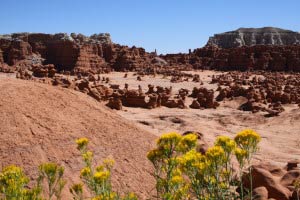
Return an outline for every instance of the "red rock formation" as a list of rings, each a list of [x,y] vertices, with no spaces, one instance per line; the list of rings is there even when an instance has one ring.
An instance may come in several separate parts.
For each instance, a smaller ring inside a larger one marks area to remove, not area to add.
[[[54,64],[57,70],[70,71],[76,69],[98,69],[105,66],[105,59],[109,59],[111,56],[111,49],[109,44],[110,40],[109,35],[104,35],[100,37],[99,35],[88,37],[83,36],[82,40],[78,39],[79,35],[73,35],[74,38],[66,34],[57,34],[53,35],[49,34],[33,34],[23,33],[21,34],[16,34],[1,36],[0,39],[0,49],[2,52],[0,57],[0,61],[4,62],[10,65],[15,65],[18,61],[30,58],[33,64],[36,64],[34,59],[31,58],[33,54],[37,55],[44,59],[44,64]],[[102,45],[105,46],[103,51]],[[105,41],[105,37],[107,37],[107,41]]]
[[[293,192],[297,191],[293,185],[294,181],[300,178],[300,169],[297,165],[300,161],[293,161],[294,165],[293,169],[285,168],[280,168],[274,165],[267,163],[263,163],[253,166],[252,173],[252,179],[254,196],[258,195],[259,196],[261,195],[267,197],[263,199],[270,199],[270,198],[283,200],[296,199],[298,198],[292,198]],[[248,175],[243,177],[244,186],[249,189],[250,184]]]
[[[195,55],[199,57],[203,61],[202,63],[211,68],[225,70],[246,70],[250,69],[259,70],[284,71],[288,71],[291,70],[296,71],[300,71],[300,45],[288,46],[272,46],[256,45],[258,46],[246,47],[242,47],[227,49],[221,49],[213,47],[207,47],[195,50]]]
[[[3,53],[1,49],[0,50],[0,63],[4,63]]]
[[[176,70],[199,69],[238,70],[251,70],[292,71],[300,71],[300,45],[291,45],[287,46],[279,45],[266,45],[246,46],[223,49],[213,46],[208,46],[200,48],[186,54],[168,54],[159,58],[155,53],[148,53],[142,48],[124,46],[112,43],[108,34],[104,34],[94,35],[87,37],[81,34],[45,34],[37,33],[33,34],[25,33],[20,34],[0,35],[0,61],[12,66],[21,64],[25,59],[26,65],[35,64],[54,64],[58,71],[65,71],[82,72],[86,74],[89,72],[97,72],[113,70],[122,71],[137,71],[145,73],[161,73],[168,69],[174,73]]]

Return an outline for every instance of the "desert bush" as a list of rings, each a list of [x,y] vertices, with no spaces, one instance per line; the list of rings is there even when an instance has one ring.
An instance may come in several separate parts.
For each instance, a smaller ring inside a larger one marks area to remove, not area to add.
[[[13,165],[10,166],[6,167],[5,167],[0,174],[0,197],[1,199],[10,200],[36,200],[40,199],[40,188],[36,187],[32,189],[31,190],[26,187],[29,182],[29,180],[27,176],[26,176],[21,168]]]
[[[156,185],[157,197],[160,197],[164,199],[183,199],[188,197],[187,191],[189,187],[184,178],[182,172],[180,168],[180,156],[193,148],[195,148],[197,140],[197,135],[190,135],[182,136],[177,133],[169,133],[163,135],[158,139],[157,144],[157,148],[150,151],[147,156],[149,160],[153,163],[155,170],[153,174],[157,182]]]
[[[147,156],[154,166],[154,171],[153,175],[156,180],[157,199],[171,200],[191,198],[204,199],[244,199],[246,196],[242,181],[245,169],[250,163],[252,156],[257,152],[260,136],[252,130],[246,130],[237,134],[233,140],[225,136],[218,137],[214,146],[210,147],[204,156],[196,150],[197,136],[193,134],[182,136],[177,133],[172,133],[164,134],[157,140],[157,147],[149,152]],[[240,168],[240,174],[238,179],[234,178],[233,169],[231,161],[234,156],[238,160]],[[250,200],[252,197],[252,181],[250,177],[251,187],[248,193]],[[242,190],[238,195],[235,190],[238,186]],[[247,168],[249,174],[251,178],[251,166]]]
[[[157,199],[170,200],[193,199],[207,200],[212,199],[252,199],[252,177],[251,172],[252,168],[250,164],[252,156],[258,151],[258,144],[261,138],[255,131],[248,129],[238,133],[233,140],[226,136],[221,136],[216,139],[214,146],[210,147],[204,155],[197,151],[197,136],[193,134],[183,136],[175,132],[164,134],[157,140],[156,148],[148,152],[148,158],[154,166],[153,176],[156,180]],[[0,199],[11,200],[24,200],[61,199],[61,195],[66,182],[63,178],[64,168],[54,163],[45,163],[39,166],[39,176],[36,182],[36,186],[29,188],[29,180],[20,167],[14,166],[5,167],[0,173]],[[70,190],[74,200],[92,199],[93,200],[137,200],[135,193],[129,193],[122,197],[112,189],[111,176],[114,160],[110,158],[105,158],[100,165],[96,165],[93,156],[93,152],[88,149],[89,140],[85,138],[76,139],[77,148],[80,152],[84,165],[80,172],[80,176],[82,183],[73,184]],[[236,159],[239,164],[239,172],[237,178],[233,170],[232,159]],[[245,189],[243,185],[243,179],[246,174],[249,178],[250,188]],[[297,193],[297,198],[299,193],[299,182],[294,183]],[[90,197],[84,197],[84,190],[89,190]]]
[[[66,183],[66,181],[62,178],[64,173],[64,168],[60,166],[55,163],[44,163],[39,166],[39,172],[38,185],[47,197],[50,200],[55,196],[57,200],[61,199],[61,194],[64,187]],[[46,186],[42,187],[43,183],[44,181]]]
[[[83,186],[85,185],[93,197],[91,198],[94,200],[117,200],[121,199],[128,200],[136,200],[137,198],[134,193],[130,193],[121,198],[119,194],[112,190],[111,179],[111,174],[112,168],[114,164],[114,160],[110,158],[105,158],[101,165],[94,167],[93,152],[88,150],[88,146],[89,140],[86,138],[81,138],[76,140],[77,145],[77,149],[81,152],[82,159],[84,163],[84,167],[80,170],[80,177],[84,184],[80,183],[78,184],[74,184],[70,189],[70,191],[73,195],[73,199],[79,200],[83,199]]]
[[[0,199],[11,200],[40,200],[44,199],[51,200],[55,196],[56,199],[61,199],[61,193],[63,188],[66,182],[62,179],[64,168],[54,163],[45,163],[39,166],[39,176],[37,180],[37,184],[32,189],[28,189],[29,180],[27,176],[23,172],[22,168],[12,165],[4,168],[0,174]]]

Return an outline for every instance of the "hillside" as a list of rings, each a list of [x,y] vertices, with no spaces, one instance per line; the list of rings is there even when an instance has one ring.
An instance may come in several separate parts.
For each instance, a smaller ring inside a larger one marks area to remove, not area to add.
[[[1,142],[0,153],[0,167],[12,164],[23,166],[25,170],[31,177],[35,177],[38,165],[44,162],[53,161],[65,166],[65,176],[68,180],[69,184],[74,181],[79,181],[79,175],[82,164],[80,155],[76,148],[75,139],[81,137],[86,137],[90,139],[92,149],[95,153],[95,157],[99,162],[104,158],[111,155],[116,161],[115,169],[113,171],[113,185],[119,192],[134,191],[143,199],[151,192],[154,186],[154,181],[150,175],[151,166],[146,157],[147,152],[151,147],[155,137],[149,133],[145,132],[128,122],[86,95],[75,91],[54,87],[43,84],[0,77],[0,89],[1,93],[0,98],[0,138]],[[68,197],[68,184],[64,192]]]

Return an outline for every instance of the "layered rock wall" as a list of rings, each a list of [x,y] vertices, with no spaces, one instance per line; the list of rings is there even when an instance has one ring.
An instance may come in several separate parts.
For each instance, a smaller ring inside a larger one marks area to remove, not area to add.
[[[219,34],[216,34],[208,40],[207,46],[216,46],[220,48],[230,48],[246,46],[263,45],[291,45],[300,44],[300,33],[273,27],[265,27],[261,28],[241,28],[234,31],[227,32]]]

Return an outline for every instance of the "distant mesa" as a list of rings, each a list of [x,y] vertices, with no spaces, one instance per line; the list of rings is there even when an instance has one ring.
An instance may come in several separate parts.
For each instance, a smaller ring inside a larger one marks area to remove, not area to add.
[[[221,48],[231,48],[244,46],[265,45],[291,45],[300,44],[300,33],[288,30],[272,27],[265,27],[261,28],[240,28],[234,31],[225,32],[225,33],[216,34],[212,37],[210,37],[207,43],[207,46],[215,46]]]

